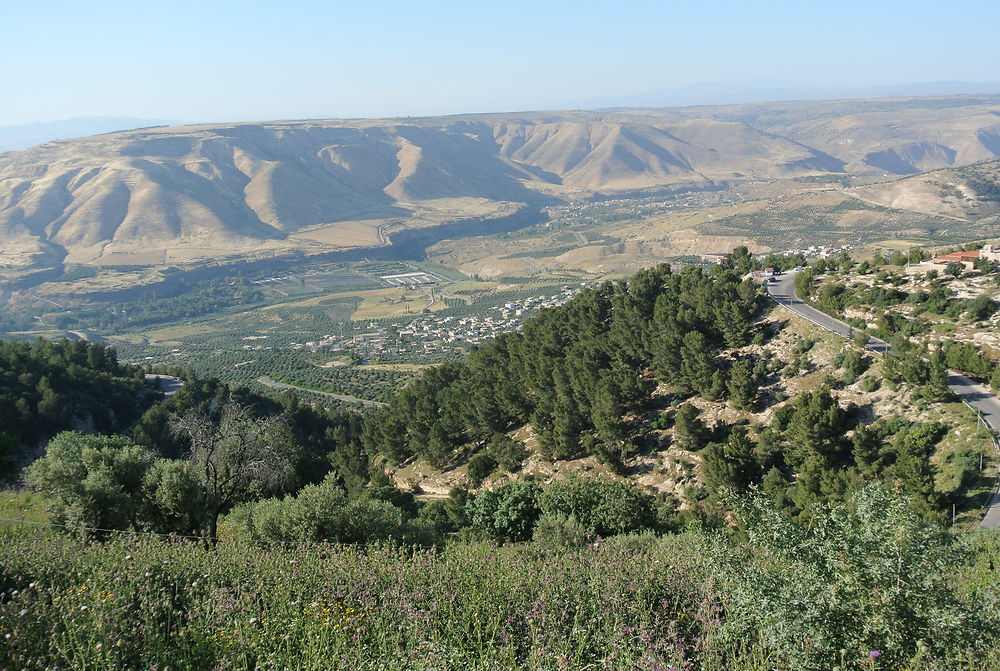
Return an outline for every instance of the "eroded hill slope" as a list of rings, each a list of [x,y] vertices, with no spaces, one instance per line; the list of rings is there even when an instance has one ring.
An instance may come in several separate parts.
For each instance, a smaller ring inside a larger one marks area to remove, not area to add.
[[[297,250],[311,251],[385,244],[395,230],[470,217],[491,218],[521,207],[606,194],[713,188],[741,182],[795,178],[827,173],[855,175],[902,174],[969,163],[1000,155],[1000,98],[781,104],[708,108],[475,115],[423,119],[306,121],[157,128],[47,143],[28,150],[0,155],[0,266],[9,272],[67,262],[112,265],[177,265],[200,260]]]

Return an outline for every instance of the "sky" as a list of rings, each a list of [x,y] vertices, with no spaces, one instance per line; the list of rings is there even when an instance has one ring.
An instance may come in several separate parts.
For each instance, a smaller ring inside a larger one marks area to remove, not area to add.
[[[313,118],[411,116],[578,107],[590,102],[712,82],[765,82],[805,88],[865,87],[916,82],[1000,80],[995,44],[1000,21],[1000,3],[989,0],[786,2],[762,0],[555,1],[327,0],[156,2],[1,0],[0,47],[0,126],[87,116],[125,116],[195,122]]]

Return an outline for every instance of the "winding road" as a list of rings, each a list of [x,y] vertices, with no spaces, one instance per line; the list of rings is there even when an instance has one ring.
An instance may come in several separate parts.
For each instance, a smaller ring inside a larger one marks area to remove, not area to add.
[[[847,324],[803,303],[795,294],[794,279],[796,272],[792,271],[777,277],[775,282],[767,282],[767,293],[778,303],[797,315],[825,329],[847,338],[852,338],[859,332]],[[981,419],[986,426],[996,431],[1000,431],[1000,399],[993,395],[990,389],[965,376],[948,370],[948,386],[961,400],[978,412]],[[1000,527],[1000,490],[995,490],[980,526],[990,528]],[[880,339],[869,337],[866,348],[878,354],[883,354],[892,346]]]

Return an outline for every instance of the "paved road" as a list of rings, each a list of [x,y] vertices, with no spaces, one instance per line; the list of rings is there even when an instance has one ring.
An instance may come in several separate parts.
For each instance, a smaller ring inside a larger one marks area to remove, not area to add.
[[[386,403],[363,399],[351,396],[313,390],[274,381],[265,375],[256,379],[256,381],[270,388],[298,390],[320,395],[342,401],[352,403],[358,403],[368,406],[385,407]]]
[[[149,382],[155,382],[164,393],[165,398],[171,398],[177,391],[183,387],[184,383],[182,379],[171,376],[150,374],[146,374],[145,379]]]
[[[796,296],[794,288],[794,272],[789,272],[779,277],[777,282],[768,282],[767,291],[774,300],[796,314],[824,328],[847,338],[852,338],[859,332],[845,323],[835,319],[805,304]],[[984,423],[993,430],[1000,430],[1000,400],[986,387],[977,383],[964,375],[948,371],[948,386],[959,398],[978,411]],[[1000,490],[996,490],[981,525],[990,528],[1000,527]],[[880,355],[892,348],[884,341],[870,336],[866,348]]]
[[[828,330],[836,333],[846,338],[852,338],[859,332],[845,323],[807,305],[798,298],[794,291],[794,272],[789,272],[779,277],[777,282],[772,282],[767,285],[768,292],[775,301],[804,318]],[[874,352],[881,354],[891,348],[889,344],[882,340],[869,336],[866,347]]]

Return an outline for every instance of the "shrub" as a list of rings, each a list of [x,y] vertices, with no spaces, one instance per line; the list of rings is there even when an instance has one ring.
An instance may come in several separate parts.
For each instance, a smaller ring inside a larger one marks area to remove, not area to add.
[[[881,385],[880,379],[874,375],[869,375],[863,379],[860,386],[862,391],[869,393],[873,392],[879,389]]]
[[[491,475],[496,469],[498,464],[496,459],[490,454],[486,453],[480,453],[473,456],[468,463],[468,472],[472,487],[479,487],[485,479]]]
[[[815,344],[814,340],[810,338],[803,338],[798,341],[793,349],[793,353],[797,355],[804,354],[813,348]]]
[[[649,425],[651,429],[658,430],[667,430],[673,426],[673,416],[671,412],[667,411],[658,411],[655,415]]]
[[[347,502],[343,489],[331,474],[319,484],[306,486],[296,495],[262,500],[245,508],[232,519],[247,537],[257,540],[292,542],[327,541],[358,544],[390,540],[417,542],[431,537],[427,519],[406,523],[406,513],[400,508],[385,500],[367,497]]]
[[[542,511],[545,515],[576,519],[591,535],[606,536],[653,528],[656,520],[652,498],[639,491],[633,485],[606,477],[569,477],[552,483],[542,491],[539,502]]]
[[[581,524],[574,516],[567,516],[559,514],[543,514],[538,520],[533,533],[532,540],[537,546],[547,549],[558,549],[579,548],[585,546],[591,537],[585,525]]]
[[[986,627],[978,615],[961,602],[948,584],[948,576],[963,556],[954,536],[921,520],[905,501],[880,485],[872,485],[856,492],[848,502],[818,512],[808,528],[793,524],[767,497],[759,496],[736,501],[737,517],[747,533],[748,545],[739,548],[719,540],[712,557],[726,583],[728,620],[723,633],[735,640],[759,640],[775,659],[782,659],[788,668],[812,670],[869,668],[871,651],[878,652],[879,666],[896,665],[901,668],[932,657],[942,659],[960,649],[959,640],[976,640]]]
[[[514,472],[520,469],[523,462],[527,455],[527,450],[522,442],[515,440],[504,434],[495,434],[491,439],[488,446],[488,453],[496,462],[503,469],[508,472]]]
[[[996,312],[998,305],[993,299],[986,295],[983,295],[965,302],[964,307],[969,319],[975,321],[981,321],[989,318]]]

